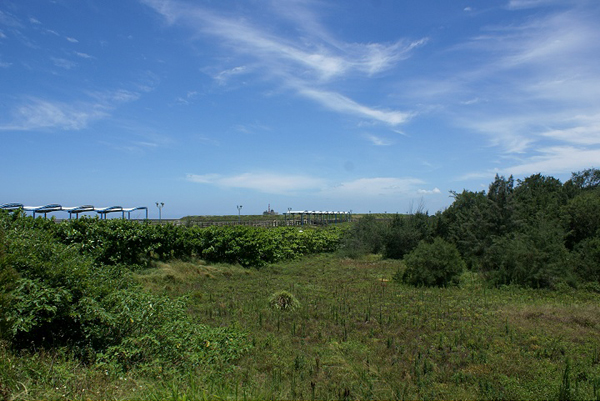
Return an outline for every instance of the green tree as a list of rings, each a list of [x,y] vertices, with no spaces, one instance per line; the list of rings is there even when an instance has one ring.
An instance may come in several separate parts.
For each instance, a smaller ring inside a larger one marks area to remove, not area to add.
[[[491,230],[490,235],[500,236],[512,231],[515,227],[514,216],[514,180],[512,176],[507,179],[496,174],[494,182],[490,184],[487,196],[491,203],[489,209],[490,226]]]
[[[574,283],[571,269],[568,260],[569,254],[563,242],[564,232],[554,221],[540,220],[536,226],[531,226],[524,232],[511,233],[501,237],[495,238],[492,244],[486,251],[482,261],[482,269],[488,281],[495,285],[514,284],[535,288],[553,288],[560,282]]]
[[[594,237],[585,239],[577,244],[573,252],[574,255],[573,262],[575,268],[575,272],[580,280],[586,282],[593,282],[600,283],[600,237]]]
[[[571,187],[579,191],[584,190],[597,189],[600,185],[600,170],[594,168],[590,168],[579,172],[572,173],[572,178],[565,183],[565,187]]]
[[[569,201],[562,209],[562,219],[563,225],[567,233],[566,240],[566,244],[569,249],[573,249],[577,243],[597,235],[600,228],[600,190],[584,191]]]
[[[535,174],[522,180],[518,180],[518,184],[514,191],[515,211],[515,222],[521,226],[535,225],[537,220],[551,220],[560,218],[561,208],[567,203],[568,195],[559,179],[552,177]]]
[[[484,254],[485,249],[491,245],[494,228],[494,223],[491,217],[492,201],[487,197],[483,191],[479,192],[473,192],[465,190],[461,193],[453,192],[454,200],[451,206],[444,211],[441,217],[442,223],[445,227],[446,234],[445,239],[455,244],[463,258],[466,262],[468,267],[472,268],[476,266],[480,257]]]
[[[421,240],[431,241],[433,234],[433,227],[432,220],[427,213],[417,212],[418,213],[407,215],[395,215],[391,223],[385,239],[383,256],[387,258],[398,259],[402,259],[408,253],[415,249]]]
[[[388,221],[378,221],[373,215],[369,214],[361,218],[347,231],[342,240],[341,247],[341,251],[344,256],[356,257],[371,253],[376,254],[381,252],[384,246],[386,237],[388,234]]]

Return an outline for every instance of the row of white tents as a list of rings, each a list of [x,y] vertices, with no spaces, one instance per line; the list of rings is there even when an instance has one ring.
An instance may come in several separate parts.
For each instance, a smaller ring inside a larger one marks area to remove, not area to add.
[[[293,220],[295,217],[295,215],[299,215],[302,222],[307,221],[308,223],[312,222],[325,221],[325,220],[330,221],[333,219],[337,222],[346,221],[350,221],[351,219],[352,212],[342,211],[314,211],[304,210],[290,210],[284,214],[290,216]]]
[[[43,214],[45,219],[48,213],[62,211],[69,213],[69,220],[74,213],[77,219],[80,213],[89,212],[94,212],[98,213],[101,219],[105,219],[109,213],[122,213],[122,218],[125,218],[125,213],[129,214],[127,219],[131,219],[131,213],[138,210],[145,210],[145,218],[148,219],[148,208],[144,206],[129,208],[125,208],[121,206],[97,207],[90,205],[85,205],[72,207],[68,207],[57,204],[49,204],[41,206],[28,206],[18,203],[7,203],[0,205],[0,209],[11,210],[16,210],[21,209],[27,212],[32,212],[33,218],[38,214]]]

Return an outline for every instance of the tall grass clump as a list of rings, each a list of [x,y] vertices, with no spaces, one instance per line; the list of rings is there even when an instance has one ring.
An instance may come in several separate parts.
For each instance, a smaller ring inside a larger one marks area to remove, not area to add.
[[[269,303],[271,307],[275,310],[280,311],[294,311],[300,307],[300,303],[295,296],[291,293],[287,291],[283,290],[279,290],[272,294],[269,299]]]

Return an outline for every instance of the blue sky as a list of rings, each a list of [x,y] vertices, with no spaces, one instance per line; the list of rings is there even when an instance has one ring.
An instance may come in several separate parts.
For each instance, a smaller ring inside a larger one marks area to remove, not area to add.
[[[403,213],[422,205],[432,213],[450,205],[449,190],[485,190],[496,174],[521,178],[540,173],[567,180],[572,172],[600,165],[600,2],[596,0],[231,0],[2,0],[0,8],[0,203],[40,204],[149,206],[151,218],[158,214],[155,201],[164,202],[163,217],[176,218],[188,215],[237,214],[236,205],[243,205],[242,214],[260,214],[270,205],[275,210],[343,210]]]

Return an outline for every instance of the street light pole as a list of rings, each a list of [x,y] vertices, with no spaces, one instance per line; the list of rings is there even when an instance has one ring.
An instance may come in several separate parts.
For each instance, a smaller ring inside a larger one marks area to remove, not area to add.
[[[162,209],[164,205],[164,202],[156,202],[156,205],[159,211],[159,223],[161,223],[162,215]]]
[[[237,205],[238,213],[238,224],[241,224],[241,210],[243,206],[241,205]]]

